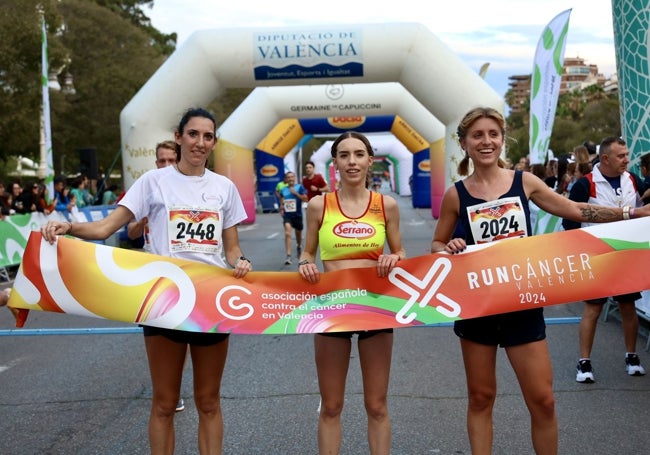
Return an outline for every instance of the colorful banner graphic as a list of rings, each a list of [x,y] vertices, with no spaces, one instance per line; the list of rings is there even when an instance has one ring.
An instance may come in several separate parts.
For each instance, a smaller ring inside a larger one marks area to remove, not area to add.
[[[33,212],[28,214],[21,214],[6,216],[0,223],[0,267],[16,266],[20,264],[30,235],[32,231],[38,229],[50,219],[54,219],[63,222],[66,218],[58,212],[54,212],[47,216],[39,212]]]
[[[621,294],[650,288],[650,277],[645,266],[650,260],[650,219],[645,218],[519,239],[505,240],[471,248],[459,255],[433,254],[400,261],[387,278],[378,278],[375,268],[349,269],[322,274],[319,284],[309,284],[295,272],[251,272],[243,279],[232,278],[232,271],[204,264],[100,245],[62,237],[53,246],[43,240],[40,233],[34,232],[30,237],[9,303],[12,308],[58,312],[193,331],[251,334],[294,334],[418,326]]]
[[[38,212],[32,212],[28,214],[21,214],[6,216],[0,223],[0,267],[16,266],[20,264],[30,235],[33,230],[37,230],[49,220],[64,221],[70,219],[61,212],[55,211],[48,215]],[[80,218],[75,221],[95,221],[106,217],[116,206],[90,206],[79,209]],[[96,241],[94,243],[110,244],[115,238],[109,238],[106,242]]]
[[[535,57],[531,82],[530,117],[530,164],[545,163],[549,146],[561,82],[561,77],[563,70],[564,53],[571,9],[568,9],[555,17],[544,30],[538,42]]]

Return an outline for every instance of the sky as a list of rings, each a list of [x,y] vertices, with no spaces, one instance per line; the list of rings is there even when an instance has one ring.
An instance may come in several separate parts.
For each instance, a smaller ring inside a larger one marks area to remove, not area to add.
[[[478,72],[484,63],[490,63],[484,80],[502,97],[508,89],[508,76],[531,74],[537,43],[544,28],[554,17],[568,9],[572,9],[564,57],[582,57],[587,64],[596,64],[603,75],[609,77],[616,72],[612,17],[612,0],[576,0],[572,1],[550,0],[453,0],[448,2],[419,0],[329,0],[318,2],[307,0],[237,0],[227,1],[205,0],[155,0],[153,8],[144,10],[151,20],[154,27],[165,33],[177,32],[179,46],[195,31],[209,29],[241,28],[304,27],[320,25],[393,23],[419,23],[425,26],[472,69]]]

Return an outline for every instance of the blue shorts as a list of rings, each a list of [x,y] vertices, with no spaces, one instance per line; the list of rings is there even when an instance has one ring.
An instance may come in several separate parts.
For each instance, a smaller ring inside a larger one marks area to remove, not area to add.
[[[454,321],[454,331],[457,336],[480,344],[494,346],[509,347],[546,339],[544,315],[542,307],[533,309]]]
[[[351,339],[354,334],[358,334],[358,340],[360,341],[371,337],[381,333],[393,333],[393,328],[386,328],[388,329],[383,329],[363,331],[351,331],[333,332],[319,333],[316,335],[328,336],[326,337],[344,338]]]
[[[226,333],[213,333],[195,332],[176,330],[143,325],[142,325],[144,336],[151,336],[160,335],[174,342],[192,345],[203,346],[209,346],[217,344],[225,340],[230,336]]]
[[[642,297],[638,291],[634,293],[626,294],[616,296],[612,296],[612,299],[618,303],[621,302],[634,302]],[[608,296],[603,298],[593,299],[587,300],[584,302],[591,304],[603,304],[607,302]]]

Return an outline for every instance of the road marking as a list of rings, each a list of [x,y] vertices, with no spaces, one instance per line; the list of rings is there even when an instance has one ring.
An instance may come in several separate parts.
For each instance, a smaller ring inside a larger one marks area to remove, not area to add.
[[[410,222],[407,223],[408,225],[413,226],[421,225],[427,223],[423,220],[421,220],[411,219]]]
[[[238,226],[238,231],[240,232],[244,232],[256,229],[257,228],[257,224],[250,224],[248,225],[242,225]]]
[[[23,360],[23,359],[18,358],[10,362],[6,365],[0,365],[0,373],[1,373],[15,366]]]
[[[271,234],[265,238],[268,240],[272,239],[278,236],[279,235],[276,231],[276,233]]]

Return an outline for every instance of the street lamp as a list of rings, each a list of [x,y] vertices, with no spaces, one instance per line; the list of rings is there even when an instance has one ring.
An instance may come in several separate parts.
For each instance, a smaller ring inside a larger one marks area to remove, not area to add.
[[[51,71],[50,73],[49,71],[48,84],[48,88],[53,91],[57,91],[57,92],[61,90],[61,86],[59,83],[58,79],[58,75],[56,71]]]
[[[72,95],[76,94],[76,90],[73,84],[73,78],[72,74],[68,71],[67,70],[64,76],[64,84],[62,88],[62,93],[65,95]]]

